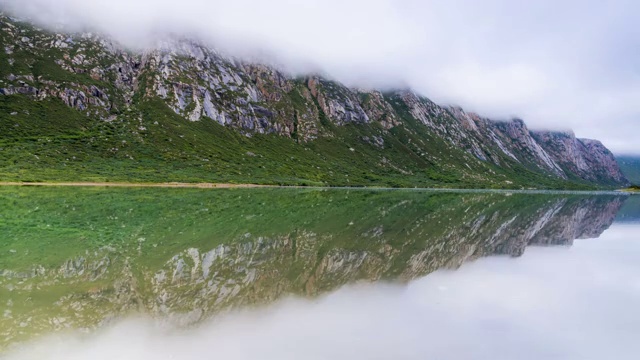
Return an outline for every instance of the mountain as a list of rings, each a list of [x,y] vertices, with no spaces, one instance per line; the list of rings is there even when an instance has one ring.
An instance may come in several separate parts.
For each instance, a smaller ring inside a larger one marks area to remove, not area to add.
[[[623,173],[632,183],[637,185],[640,184],[640,156],[616,156],[617,161]]]
[[[245,182],[271,184],[351,186],[367,185],[520,188],[584,188],[596,186],[620,187],[628,184],[612,154],[598,141],[577,139],[572,134],[530,131],[522,120],[494,121],[455,107],[441,106],[408,90],[384,92],[350,88],[320,76],[293,77],[270,66],[244,62],[227,56],[194,40],[170,37],[145,52],[132,52],[106,38],[91,33],[75,34],[51,33],[6,16],[0,16],[0,154],[0,180],[45,181],[124,181]]]
[[[0,352],[11,344],[55,331],[74,329],[94,329],[133,313],[176,321],[180,324],[193,324],[233,309],[269,303],[290,295],[313,297],[332,292],[347,284],[384,280],[402,284],[443,268],[457,268],[470,261],[493,255],[520,257],[528,246],[570,246],[575,239],[597,238],[612,224],[620,208],[632,199],[625,196],[590,196],[404,191],[253,189],[206,191],[191,189],[172,189],[16,188],[2,187],[0,191],[0,239],[0,296]]]

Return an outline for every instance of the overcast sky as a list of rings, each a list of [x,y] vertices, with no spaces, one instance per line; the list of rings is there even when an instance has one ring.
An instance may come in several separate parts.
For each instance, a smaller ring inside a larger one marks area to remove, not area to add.
[[[494,118],[521,117],[533,128],[574,129],[578,136],[600,139],[616,153],[640,153],[640,26],[636,25],[640,2],[633,0],[541,0],[533,1],[483,0],[171,0],[0,0],[1,6],[50,24],[63,22],[74,28],[91,28],[108,33],[128,45],[141,45],[151,35],[169,31],[181,34],[193,34],[237,55],[269,54],[290,71],[321,71],[350,85],[384,87],[406,85],[440,103],[460,105],[469,110]]]

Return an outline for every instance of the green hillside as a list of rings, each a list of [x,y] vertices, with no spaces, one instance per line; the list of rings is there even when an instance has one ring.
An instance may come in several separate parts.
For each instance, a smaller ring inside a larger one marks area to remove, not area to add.
[[[191,182],[218,182],[318,186],[346,186],[577,189],[620,186],[619,174],[602,173],[603,165],[597,163],[589,177],[562,169],[540,147],[554,144],[537,144],[522,121],[498,122],[471,117],[459,109],[442,107],[410,91],[383,92],[351,89],[335,82],[316,77],[290,78],[267,66],[245,64],[220,56],[216,51],[189,41],[174,43],[172,48],[134,54],[96,36],[51,33],[0,15],[0,89],[0,181],[51,182],[68,181]]]
[[[336,135],[300,145],[288,138],[272,135],[255,135],[250,138],[211,121],[186,122],[158,100],[141,104],[141,119],[132,119],[125,115],[120,122],[110,122],[88,119],[80,113],[55,100],[34,102],[20,95],[0,97],[0,126],[6,130],[0,139],[0,181],[115,181],[150,182],[218,182],[298,185],[424,187],[436,186],[455,187],[507,187],[511,185],[535,185],[552,188],[567,187],[566,183],[523,169],[517,175],[496,167],[483,168],[474,163],[475,179],[459,170],[466,155],[460,150],[452,149],[436,137],[427,143],[430,152],[447,152],[449,161],[441,163],[427,162],[401,140],[417,137],[404,128],[385,136],[386,144],[382,151],[361,139],[376,133],[375,126],[326,126]],[[512,184],[493,181],[499,175],[512,180]],[[496,175],[481,177],[488,171],[493,171]],[[382,157],[388,159],[388,164],[381,162]]]
[[[633,184],[640,185],[640,156],[616,156],[618,162],[622,171],[625,175]]]

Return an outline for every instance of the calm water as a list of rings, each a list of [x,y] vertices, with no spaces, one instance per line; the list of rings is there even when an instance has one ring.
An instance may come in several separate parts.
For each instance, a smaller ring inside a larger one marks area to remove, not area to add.
[[[460,193],[405,191],[249,189],[222,190],[167,189],[33,188],[0,188],[0,358],[15,359],[510,359],[638,359],[640,347],[640,196]]]

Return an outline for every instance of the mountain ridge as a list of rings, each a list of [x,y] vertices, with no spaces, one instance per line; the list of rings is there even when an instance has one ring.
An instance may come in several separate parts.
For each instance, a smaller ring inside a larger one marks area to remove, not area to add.
[[[610,151],[597,141],[576,139],[563,133],[530,131],[522,120],[494,121],[456,107],[443,107],[408,90],[389,92],[353,89],[318,76],[291,77],[271,67],[230,58],[195,41],[168,39],[155,49],[134,53],[98,35],[50,33],[0,15],[2,38],[0,61],[0,106],[4,113],[0,123],[6,129],[3,148],[12,150],[8,158],[15,162],[0,161],[0,177],[10,180],[27,177],[49,180],[67,180],[62,173],[89,179],[125,172],[125,180],[154,178],[148,173],[158,171],[157,180],[214,180],[288,184],[495,187],[545,188],[602,186],[617,187],[629,184]],[[44,118],[58,111],[66,124],[62,128],[32,114],[39,107]],[[275,165],[268,171],[261,171],[259,158]],[[28,164],[43,161],[40,152],[45,157],[44,170]],[[58,149],[42,148],[54,138]],[[276,164],[290,161],[288,170]],[[24,140],[37,142],[25,147]],[[128,159],[138,164],[121,164]],[[63,157],[64,168],[57,165]]]

